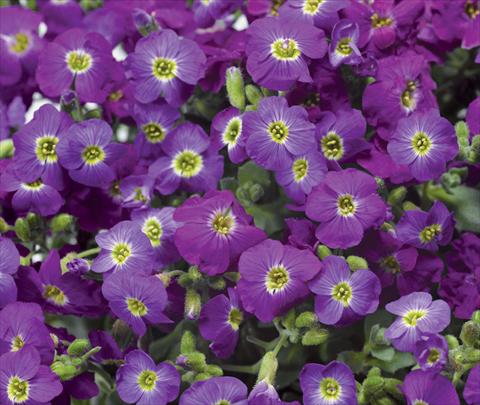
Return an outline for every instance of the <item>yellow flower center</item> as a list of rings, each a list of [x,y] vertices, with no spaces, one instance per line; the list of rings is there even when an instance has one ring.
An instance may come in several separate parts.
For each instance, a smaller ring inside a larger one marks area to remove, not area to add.
[[[480,15],[480,10],[478,9],[478,5],[477,5],[470,0],[466,0],[465,7],[464,6],[465,12],[469,18],[473,20],[474,19],[478,16]]]
[[[140,387],[143,391],[145,391],[149,392],[155,389],[157,383],[158,377],[158,376],[154,371],[148,370],[144,370],[139,374],[137,382]]]
[[[420,239],[422,243],[426,243],[430,242],[440,235],[442,231],[442,228],[440,224],[431,224],[433,225],[426,226],[420,233]]]
[[[415,107],[416,102],[415,99],[414,94],[417,88],[415,81],[411,80],[407,81],[405,89],[402,93],[401,98],[401,102],[404,107],[409,110],[413,110]]]
[[[292,168],[295,182],[300,182],[305,179],[308,173],[308,162],[307,160],[303,158],[299,158],[294,161]]]
[[[165,58],[157,58],[153,60],[152,69],[153,74],[157,80],[162,81],[170,81],[176,77],[177,69],[177,64],[174,60]]]
[[[105,159],[105,154],[104,149],[97,145],[91,145],[86,147],[85,147],[82,153],[82,158],[86,165],[95,165],[101,162]]]
[[[148,309],[146,305],[141,301],[139,299],[133,298],[127,298],[126,301],[128,310],[129,310],[132,315],[136,317],[140,317],[144,316],[148,313]]]
[[[153,247],[158,247],[161,243],[161,239],[163,232],[162,226],[159,221],[155,218],[149,218],[145,223],[142,229],[144,233],[149,239]]]
[[[64,293],[61,289],[56,286],[52,285],[45,285],[44,287],[43,296],[45,299],[58,306],[64,306],[67,302],[68,304],[68,300]]]
[[[352,196],[348,194],[340,195],[337,201],[339,214],[346,217],[354,215],[356,208],[355,203]]]
[[[11,351],[15,352],[19,350],[23,347],[25,343],[20,335],[16,335],[12,340],[11,345]]]
[[[393,19],[389,17],[381,17],[377,14],[379,13],[374,13],[371,17],[371,26],[374,28],[379,28],[388,26],[392,25],[393,21]]]
[[[66,61],[68,69],[74,74],[82,74],[87,72],[91,68],[92,64],[92,56],[84,50],[74,50],[76,51],[71,51],[67,53],[66,57]]]
[[[56,151],[56,146],[60,140],[55,136],[46,135],[41,137],[37,138],[36,143],[36,155],[38,160],[42,163],[55,163],[58,159]]]
[[[233,330],[238,330],[240,325],[243,320],[243,313],[237,308],[232,308],[229,313],[227,322],[230,324]]]
[[[283,290],[287,285],[289,281],[289,275],[287,269],[282,265],[278,265],[270,268],[269,272],[267,273],[266,288],[270,294],[274,294]]]
[[[322,2],[325,0],[306,0],[304,1],[303,10],[304,14],[315,15],[318,11]]]
[[[343,141],[341,137],[337,134],[333,132],[329,132],[324,136],[322,137],[320,143],[322,152],[327,160],[338,160],[342,158],[344,154]]]
[[[10,46],[10,50],[15,53],[18,54],[23,54],[28,49],[29,45],[29,38],[27,34],[23,33],[19,33],[15,34],[14,38]]]
[[[346,282],[341,282],[333,287],[331,294],[332,298],[341,303],[344,307],[348,307],[350,301],[352,297],[352,290],[350,285]]]
[[[296,60],[301,54],[301,52],[296,41],[292,39],[285,39],[281,38],[273,42],[271,46],[271,53],[276,59],[284,61],[289,61]]]
[[[223,143],[229,146],[229,148],[234,147],[237,143],[239,135],[240,136],[242,129],[242,122],[240,118],[234,116],[228,123],[223,134]]]
[[[427,311],[423,310],[410,310],[403,316],[403,320],[406,325],[411,327],[415,327],[416,326],[418,321],[427,315]]]
[[[229,234],[233,229],[235,225],[235,218],[228,212],[224,213],[218,212],[213,218],[211,225],[214,231],[219,234],[225,236]]]
[[[347,37],[339,40],[339,41],[336,48],[337,53],[339,53],[344,56],[349,56],[353,51],[352,47],[350,46],[351,40],[352,39]]]
[[[174,171],[178,176],[186,178],[190,178],[195,176],[199,174],[203,167],[203,159],[201,155],[193,151],[187,150],[179,153],[174,157],[173,162],[173,167]]]
[[[341,394],[342,390],[341,386],[337,380],[333,378],[327,377],[322,379],[320,383],[320,391],[323,398],[328,401],[334,401],[338,400]]]
[[[288,138],[289,130],[286,124],[282,121],[275,121],[270,123],[268,127],[268,131],[273,141],[279,144],[282,144],[286,142]]]
[[[8,379],[7,392],[8,398],[11,402],[20,404],[27,401],[29,398],[29,381],[23,380],[17,376],[13,376]]]
[[[166,136],[166,132],[164,128],[159,124],[158,123],[150,122],[142,127],[142,129],[145,134],[146,139],[151,143],[155,144],[158,143],[162,142],[164,140]]]

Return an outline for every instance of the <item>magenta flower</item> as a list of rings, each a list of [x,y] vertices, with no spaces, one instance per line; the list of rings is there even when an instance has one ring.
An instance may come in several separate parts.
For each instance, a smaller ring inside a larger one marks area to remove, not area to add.
[[[375,312],[378,306],[381,289],[380,282],[377,276],[372,272],[368,270],[357,270],[352,274],[346,261],[341,257],[331,255],[327,257],[322,261],[323,267],[322,271],[314,279],[309,282],[309,288],[315,295],[315,311],[320,322],[329,325],[342,325],[349,324],[368,314]]]
[[[59,395],[62,391],[62,385],[57,375],[52,372],[49,367],[41,364],[40,356],[36,349],[32,347],[26,347],[19,351],[6,353],[0,356],[0,402],[5,405],[26,403],[24,404],[46,404]]]
[[[51,105],[44,105],[35,111],[34,118],[15,133],[14,139],[15,151],[16,151],[14,165],[15,171],[18,178],[25,182],[33,182],[39,178],[60,190],[64,187],[65,180],[63,171],[59,163],[59,157],[56,149],[60,139],[67,135],[67,132],[73,122],[68,114],[59,111]]]
[[[432,296],[424,292],[414,292],[386,305],[387,311],[399,316],[385,332],[385,337],[391,341],[393,346],[398,350],[414,352],[416,344],[425,333],[438,333],[445,329],[450,323],[450,309],[447,303],[442,300],[436,300],[432,302]]]
[[[226,272],[230,265],[235,264],[242,252],[258,243],[266,238],[265,233],[251,224],[252,218],[248,216],[230,191],[207,193],[204,199],[193,198],[175,210],[173,217],[175,221],[184,224],[175,231],[175,244],[180,253],[189,263],[198,265],[201,271],[210,275]]]
[[[148,354],[140,350],[133,350],[126,355],[124,364],[118,369],[116,377],[117,389],[119,395],[122,400],[128,403],[132,403],[144,405],[165,405],[175,400],[179,394],[180,380],[180,375],[172,364],[165,362],[155,364]]]
[[[209,347],[218,358],[227,358],[232,355],[236,347],[239,336],[239,327],[243,320],[243,312],[239,301],[238,292],[234,289],[228,288],[228,296],[221,294],[217,295],[208,301],[202,308],[199,320],[199,327],[200,333],[204,339],[212,341]]]
[[[413,405],[425,403],[431,405],[460,405],[459,398],[453,385],[448,378],[440,374],[421,370],[415,370],[407,374],[401,387],[401,389],[407,401],[407,405]]]
[[[194,85],[204,76],[206,59],[204,54],[197,44],[192,40],[178,37],[174,31],[167,29],[152,33],[138,41],[135,47],[135,51],[129,55],[127,62],[132,72],[134,80],[135,98],[142,103],[150,103],[162,96],[170,105],[178,107],[191,95]]]
[[[208,191],[215,189],[218,181],[223,173],[223,158],[210,148],[210,140],[207,135],[201,127],[192,123],[188,122],[177,127],[163,143],[162,148],[166,156],[158,158],[149,168],[149,174],[156,178],[156,189],[162,194],[168,195],[174,192],[179,188],[192,192]]]
[[[436,251],[441,246],[448,244],[451,240],[454,228],[454,224],[453,213],[449,212],[446,206],[441,201],[436,201],[427,213],[418,209],[406,211],[398,223],[396,231],[398,239],[402,242],[416,247],[432,251]]]
[[[279,97],[268,97],[260,101],[257,111],[244,113],[243,126],[247,139],[246,147],[248,156],[258,164],[268,169],[279,169],[289,166],[294,157],[310,152],[314,146],[314,126],[308,119],[308,115],[305,109],[299,106],[289,107],[285,98]]]
[[[397,162],[408,166],[414,178],[420,181],[424,181],[438,178],[446,170],[446,163],[455,158],[458,152],[458,146],[453,125],[447,119],[440,117],[438,109],[432,109],[423,113],[416,113],[409,117],[400,120],[393,136],[388,143],[388,151],[391,157]]]
[[[357,405],[356,386],[354,375],[348,366],[340,362],[333,361],[325,365],[311,363],[307,363],[300,372],[300,384],[303,394],[303,401],[304,405]]]
[[[74,84],[77,93],[82,101],[102,102],[106,98],[106,93],[102,91],[109,78],[109,73],[114,67],[115,62],[111,54],[111,45],[104,37],[99,34],[75,28],[67,31],[57,36],[54,41],[49,43],[40,55],[36,76],[37,81],[42,92],[49,97],[56,97],[61,95]]]
[[[68,170],[71,178],[78,183],[93,187],[103,187],[109,184],[116,177],[111,165],[121,154],[121,146],[112,142],[112,130],[106,122],[98,119],[91,119],[73,125],[68,131],[68,135],[64,137],[58,142],[57,151],[61,165]]]
[[[306,283],[314,277],[320,270],[321,266],[320,262],[310,251],[297,249],[290,246],[284,246],[280,242],[272,240],[266,240],[261,243],[247,250],[241,255],[239,263],[240,280],[237,284],[240,297],[245,310],[254,314],[261,322],[270,322],[277,316],[282,315],[297,303],[303,300],[309,293]]]
[[[321,222],[316,231],[316,236],[320,242],[334,248],[347,248],[359,244],[363,237],[364,231],[375,225],[379,225],[384,221],[386,210],[385,204],[376,191],[377,185],[374,179],[366,173],[353,169],[346,169],[338,172],[329,172],[322,183],[313,189],[307,198],[306,207],[306,213],[309,218]],[[335,232],[330,231],[335,228]]]
[[[139,271],[136,272],[133,278],[131,273],[123,271],[110,275],[104,282],[102,288],[102,292],[104,296],[109,302],[110,308],[114,314],[128,324],[138,336],[143,336],[146,332],[147,328],[146,324],[170,323],[172,321],[163,314],[167,303],[167,296],[165,288],[162,281],[156,276],[148,276]]]
[[[310,59],[320,59],[325,55],[327,48],[326,40],[323,31],[308,24],[300,25],[294,19],[282,17],[267,17],[255,20],[248,28],[246,48],[247,58],[247,70],[257,84],[275,90],[287,90],[297,81],[311,83],[312,79],[309,72],[308,63]]]

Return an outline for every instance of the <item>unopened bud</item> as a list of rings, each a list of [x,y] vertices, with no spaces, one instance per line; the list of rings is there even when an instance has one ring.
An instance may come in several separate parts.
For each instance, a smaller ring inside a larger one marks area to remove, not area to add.
[[[463,324],[462,329],[460,334],[460,338],[465,345],[472,347],[476,347],[476,346],[480,347],[480,324],[473,321],[468,321]]]
[[[248,100],[251,104],[256,106],[263,97],[263,96],[259,88],[254,85],[250,84],[249,84],[245,86],[245,90],[246,96]]]
[[[55,233],[67,230],[73,221],[73,217],[71,215],[64,213],[54,216],[50,223],[50,227],[51,231]]]
[[[208,380],[212,376],[207,373],[200,373],[196,375],[194,379],[196,381],[201,381]]]
[[[418,210],[420,208],[410,201],[405,201],[404,203],[403,201],[402,207],[404,211]]]
[[[326,257],[331,255],[332,254],[331,249],[324,245],[318,245],[316,249],[316,253],[319,258],[323,260]]]
[[[407,192],[407,191],[406,187],[402,186],[394,189],[390,191],[389,195],[387,200],[390,205],[396,205],[402,203],[406,196]]]
[[[298,328],[309,328],[317,324],[318,323],[318,319],[315,313],[310,311],[306,311],[297,316],[297,317],[295,321],[295,326]]]
[[[1,217],[0,218],[0,234],[3,233],[7,232],[9,229],[10,228],[7,222]]]
[[[208,283],[209,287],[215,290],[219,291],[223,291],[226,287],[226,282],[224,278],[222,277],[214,277],[210,279],[209,278]]]
[[[457,338],[455,336],[451,335],[447,335],[445,336],[449,349],[450,350],[455,349],[459,347],[459,343]]]
[[[368,269],[368,265],[367,261],[363,258],[358,256],[350,255],[352,256],[348,256],[346,260],[351,270],[354,271],[361,269]]]
[[[132,14],[135,26],[142,36],[146,36],[152,32],[156,31],[159,28],[154,18],[143,9],[136,8],[132,12]]]
[[[57,360],[52,363],[50,367],[53,372],[59,376],[59,377],[62,381],[66,381],[70,380],[76,376],[78,372],[78,368],[73,365],[65,361],[65,362],[61,360]]]
[[[206,361],[206,357],[203,353],[197,351],[193,352],[192,352],[185,355],[186,359],[186,365],[190,368],[198,372],[203,372],[205,371],[207,366]]]
[[[465,157],[468,151],[469,145],[469,129],[467,124],[463,121],[459,121],[455,126],[455,130],[457,138],[457,141],[459,149],[460,155],[462,158]]]
[[[188,289],[186,293],[184,313],[186,318],[192,320],[198,319],[201,309],[201,298],[199,294],[196,290],[192,289]]]
[[[13,157],[14,153],[14,147],[13,140],[9,138],[0,141],[0,159],[5,159]]]
[[[30,227],[28,221],[24,218],[18,218],[16,221],[14,226],[15,232],[17,236],[22,242],[26,242],[30,241],[31,236]]]
[[[221,376],[223,375],[223,371],[222,368],[216,365],[208,365],[206,369],[206,372],[211,376]]]
[[[195,336],[188,330],[183,333],[180,344],[180,352],[184,355],[188,353],[194,352],[196,349],[196,341]]]
[[[476,310],[478,311],[474,311],[471,317],[471,320],[476,323],[480,323],[480,310]]]
[[[302,344],[305,346],[311,346],[320,345],[326,342],[328,338],[329,334],[327,330],[325,329],[314,328],[309,330],[303,335],[302,340]]]
[[[254,183],[248,190],[248,194],[251,201],[255,203],[256,202],[260,200],[263,196],[264,195],[264,191],[263,187],[259,184]]]
[[[243,77],[240,69],[236,67],[229,67],[226,72],[226,82],[227,94],[231,105],[237,108],[242,111],[245,109],[245,94]]]
[[[265,379],[268,383],[273,384],[275,379],[276,374],[278,367],[278,361],[274,352],[270,351],[265,354],[262,359],[259,372],[258,374],[257,383]]]
[[[90,343],[88,339],[75,339],[69,346],[67,350],[68,354],[74,356],[82,356],[90,347]]]
[[[87,273],[90,269],[90,265],[88,261],[82,258],[78,258],[76,257],[66,262],[66,267],[68,271],[69,272],[80,275]]]

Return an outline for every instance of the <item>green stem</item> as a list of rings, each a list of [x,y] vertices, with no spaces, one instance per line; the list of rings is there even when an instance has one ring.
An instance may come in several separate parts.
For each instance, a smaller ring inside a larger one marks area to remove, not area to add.
[[[108,372],[104,370],[102,366],[96,363],[90,361],[89,365],[89,369],[97,374],[103,378],[104,380],[108,385],[110,391],[109,394],[113,393],[115,385],[114,381],[112,377]]]
[[[275,356],[276,357],[283,346],[286,342],[288,338],[288,334],[284,332],[282,332],[280,338],[278,342],[273,350],[273,352]]]
[[[182,270],[173,270],[171,271],[167,271],[169,272],[163,273],[167,276],[171,277],[182,276],[180,275],[186,274],[186,272]]]
[[[463,373],[463,371],[455,371],[453,377],[452,382],[455,387],[457,387],[458,384],[461,380]]]
[[[78,258],[82,258],[98,254],[102,248],[98,247],[96,248],[89,249],[79,253],[76,255]]]
[[[261,360],[256,363],[252,365],[236,365],[226,364],[221,366],[223,370],[233,372],[255,375],[257,374],[260,368],[260,366]]]

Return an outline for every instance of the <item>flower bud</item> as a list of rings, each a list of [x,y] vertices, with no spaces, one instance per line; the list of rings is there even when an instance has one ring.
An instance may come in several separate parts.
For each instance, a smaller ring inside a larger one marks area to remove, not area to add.
[[[390,205],[396,205],[402,203],[406,196],[407,192],[407,191],[406,187],[402,186],[394,189],[390,191],[389,195],[387,200]]]
[[[469,129],[467,124],[463,121],[458,121],[455,126],[455,130],[457,138],[457,142],[459,147],[459,152],[461,157],[464,158],[467,154],[469,146]]]
[[[306,311],[297,316],[297,317],[295,321],[295,326],[298,328],[309,328],[317,324],[318,323],[318,319],[315,313],[310,311]]]
[[[476,323],[480,324],[480,310],[476,310],[478,311],[474,311],[471,317],[471,320]]]
[[[480,135],[475,135],[472,139],[470,150],[468,153],[468,161],[472,163],[479,163],[480,161]]]
[[[352,256],[348,256],[346,260],[351,270],[354,271],[361,269],[368,269],[368,265],[367,261],[363,258],[358,256],[356,256],[350,255]]]
[[[275,379],[276,374],[278,367],[278,361],[274,352],[270,351],[263,356],[261,363],[260,368],[258,375],[257,383],[265,379],[268,383],[273,384]]]
[[[184,355],[188,353],[193,352],[196,350],[196,340],[194,336],[191,332],[187,330],[183,333],[180,344],[180,352]]]
[[[55,233],[67,230],[70,225],[71,225],[73,221],[73,217],[71,215],[64,213],[54,216],[50,223],[50,227],[51,231]]]
[[[259,88],[254,85],[250,84],[249,84],[245,86],[245,90],[246,96],[248,100],[251,104],[256,106],[263,97],[263,96]]]
[[[420,208],[410,201],[405,201],[404,203],[403,201],[402,207],[404,211],[417,210]]]
[[[14,147],[13,140],[11,139],[5,139],[0,141],[0,159],[5,159],[13,157],[14,153]]]
[[[327,246],[323,245],[318,245],[316,249],[316,253],[319,258],[323,260],[326,257],[331,255],[332,253],[330,249]]]
[[[472,347],[480,346],[480,324],[472,321],[466,321],[463,326],[460,334],[460,338],[465,345]]]
[[[80,275],[87,273],[90,269],[90,265],[88,261],[82,258],[79,258],[75,257],[66,262],[66,267],[68,271],[69,272]]]
[[[53,372],[58,375],[61,380],[64,381],[70,380],[75,377],[78,373],[78,368],[73,365],[69,360],[68,356],[60,356],[59,359],[53,362],[50,367]]]
[[[303,335],[302,340],[302,344],[305,346],[311,346],[320,345],[327,341],[329,334],[327,330],[318,328],[314,328],[309,330]]]
[[[3,233],[7,232],[9,229],[10,228],[7,222],[1,217],[0,218],[0,234]]]
[[[241,71],[238,67],[229,67],[226,72],[226,82],[227,94],[231,105],[243,111],[245,108],[245,97],[244,84],[243,77]]]
[[[259,184],[253,184],[248,190],[249,197],[251,201],[255,203],[256,202],[260,200],[263,196],[264,195],[264,191],[263,187]]]
[[[215,290],[219,291],[223,291],[226,287],[226,281],[221,277],[214,277],[210,279],[209,278],[208,283],[209,287]]]
[[[459,343],[457,338],[455,336],[451,335],[446,335],[445,337],[449,348],[450,350],[455,349],[459,347]]]
[[[195,376],[194,381],[202,381],[207,380],[212,377],[207,373],[200,373]]]
[[[196,290],[192,289],[187,289],[185,300],[185,304],[184,313],[186,318],[192,320],[198,319],[202,306],[201,302],[201,298],[199,294]]]
[[[15,223],[14,227],[16,235],[22,242],[26,242],[30,241],[31,236],[30,227],[28,222],[26,218],[18,218]]]
[[[88,339],[75,339],[69,346],[67,350],[68,354],[74,356],[80,356],[84,354],[90,347],[90,343]]]
[[[159,28],[154,18],[143,9],[135,8],[132,12],[134,23],[136,28],[142,36],[146,36],[150,33],[155,31]]]
[[[205,371],[207,366],[206,361],[206,357],[203,353],[196,351],[195,351],[185,355],[186,359],[186,365],[190,368],[198,372],[203,372]]]
[[[221,376],[223,375],[223,371],[220,366],[214,365],[207,365],[206,372],[211,376]]]

